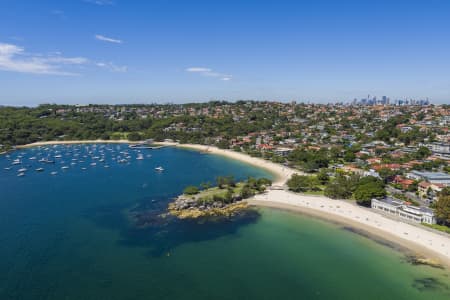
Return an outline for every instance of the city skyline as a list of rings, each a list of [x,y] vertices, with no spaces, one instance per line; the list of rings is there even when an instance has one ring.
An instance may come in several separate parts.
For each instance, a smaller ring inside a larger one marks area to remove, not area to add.
[[[321,103],[347,102],[370,95],[388,95],[392,99],[428,99],[435,104],[450,102],[450,64],[446,58],[450,43],[443,38],[450,27],[450,3],[443,1],[380,1],[373,3],[366,1],[316,1],[312,3],[257,1],[214,3],[207,1],[153,1],[149,3],[98,0],[50,1],[7,1],[0,3],[0,81],[0,105],[36,105],[42,103],[111,103],[180,103],[219,100],[235,101],[243,99],[289,101],[307,101]]]

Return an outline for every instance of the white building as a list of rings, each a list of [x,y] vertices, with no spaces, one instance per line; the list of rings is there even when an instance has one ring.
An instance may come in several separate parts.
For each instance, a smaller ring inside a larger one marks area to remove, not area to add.
[[[446,154],[450,154],[450,143],[433,143],[428,146],[428,147],[433,153]]]
[[[415,170],[406,174],[406,177],[410,179],[419,180],[417,181],[423,180],[435,184],[443,184],[447,186],[450,185],[450,175],[442,172],[424,172]]]
[[[371,207],[389,214],[397,216],[404,219],[419,223],[436,224],[436,219],[433,210],[423,207],[418,207],[407,205],[400,201],[390,198],[386,198],[381,200],[376,199],[372,199],[371,203]]]

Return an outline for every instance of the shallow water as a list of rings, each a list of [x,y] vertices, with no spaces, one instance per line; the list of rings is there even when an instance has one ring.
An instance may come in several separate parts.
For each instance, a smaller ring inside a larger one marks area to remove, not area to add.
[[[259,209],[242,216],[219,222],[178,221],[170,218],[162,219],[157,216],[164,212],[169,200],[178,194],[187,185],[209,181],[213,182],[216,176],[231,174],[240,179],[250,176],[271,176],[264,171],[221,157],[173,148],[157,150],[141,150],[144,160],[136,160],[137,152],[128,150],[125,145],[53,146],[47,150],[35,148],[0,157],[0,295],[0,299],[363,299],[450,299],[449,271],[409,264],[402,253],[344,229],[339,226],[305,216],[271,209]],[[136,226],[129,218],[131,212],[144,213],[149,220],[144,227]],[[22,156],[22,165],[13,166],[11,170],[5,170],[17,156]],[[49,156],[56,164],[38,163],[39,158]],[[29,169],[24,177],[17,177],[17,169],[24,167]],[[116,163],[119,157],[131,156],[128,163]],[[154,171],[156,166],[163,166],[166,171],[159,173]],[[42,172],[33,171],[40,166],[46,169]],[[61,166],[70,166],[64,172]]]

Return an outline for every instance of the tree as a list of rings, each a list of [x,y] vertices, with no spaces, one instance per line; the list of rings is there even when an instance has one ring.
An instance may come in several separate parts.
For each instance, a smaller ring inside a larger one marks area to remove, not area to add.
[[[132,132],[128,134],[127,137],[129,141],[137,141],[142,140],[142,137],[140,133],[136,132]]]
[[[314,190],[318,184],[318,181],[316,177],[293,174],[289,180],[288,179],[287,184],[290,190],[296,192],[304,192],[312,190]]]
[[[345,152],[344,159],[347,162],[351,162],[355,160],[356,156],[352,151],[349,150]]]
[[[418,150],[414,153],[413,154],[414,158],[418,159],[422,159],[427,157],[431,155],[432,153],[427,147],[423,146],[422,146],[418,148]]]
[[[379,170],[378,173],[384,182],[385,183],[387,183],[392,180],[392,178],[396,175],[400,173],[398,171],[386,168],[383,168]]]
[[[189,186],[184,189],[183,193],[187,195],[194,195],[199,193],[199,189],[195,186]]]
[[[205,190],[209,189],[212,186],[210,182],[204,182],[200,184],[201,188]]]
[[[240,197],[241,195],[242,199],[245,199],[253,196],[254,194],[253,190],[248,186],[246,184],[242,189],[240,193]]]
[[[321,169],[319,173],[317,175],[317,179],[321,182],[319,183],[324,184],[328,182],[329,181],[329,177],[328,173],[326,169]]]
[[[230,188],[228,188],[226,193],[224,197],[224,202],[227,203],[231,203],[233,200],[233,190]]]
[[[326,196],[327,196],[334,199],[348,199],[351,197],[356,185],[356,183],[355,182],[359,179],[353,177],[347,178],[346,177],[342,175],[338,175],[336,178],[327,185],[324,192]]]
[[[372,198],[378,198],[386,196],[386,192],[383,186],[374,182],[369,182],[367,183],[358,185],[353,195],[353,196],[356,200],[358,204],[365,206],[370,206]]]
[[[437,219],[445,224],[445,225],[450,226],[450,195],[442,196],[441,194],[438,201],[437,200],[435,211]]]

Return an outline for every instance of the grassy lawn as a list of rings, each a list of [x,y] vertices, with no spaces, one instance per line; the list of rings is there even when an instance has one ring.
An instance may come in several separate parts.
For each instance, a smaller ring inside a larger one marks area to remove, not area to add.
[[[444,232],[448,233],[449,235],[450,233],[450,227],[445,226],[436,224],[431,225],[431,224],[422,223],[422,225]]]
[[[218,187],[215,187],[204,190],[200,191],[201,192],[195,195],[189,197],[191,198],[195,198],[199,199],[212,200],[214,195],[218,196],[223,197],[226,195],[228,188],[220,189]],[[240,193],[244,185],[244,183],[237,183],[235,188],[234,186],[233,191],[234,196],[241,194]]]

